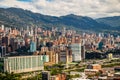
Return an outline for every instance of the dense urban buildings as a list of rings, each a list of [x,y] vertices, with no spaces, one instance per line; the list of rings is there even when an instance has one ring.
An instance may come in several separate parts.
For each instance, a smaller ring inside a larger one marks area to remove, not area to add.
[[[71,77],[73,80],[78,79],[78,77],[82,76],[82,79],[104,73],[106,76],[106,73],[103,67],[114,65],[119,65],[119,62],[111,63],[118,60],[116,59],[120,57],[119,53],[120,45],[120,39],[119,35],[115,35],[104,33],[82,33],[80,34],[74,30],[66,29],[64,26],[62,29],[58,29],[54,27],[52,27],[52,29],[47,30],[40,27],[32,26],[25,28],[18,29],[16,28],[6,27],[3,25],[1,25],[0,30],[0,71],[2,72],[6,72],[13,73],[11,72],[17,73],[43,71],[41,72],[42,76],[42,80],[64,80]],[[76,71],[84,71],[84,73],[77,74],[70,76],[69,71]],[[119,67],[116,67],[115,70],[119,70]],[[107,62],[104,62],[104,59],[108,59],[109,60],[105,60]],[[102,58],[102,61],[98,60]],[[113,75],[113,72],[109,73]],[[94,60],[95,58],[95,61],[91,61]],[[119,73],[115,74],[118,75],[118,74]],[[67,73],[62,73],[65,72]]]

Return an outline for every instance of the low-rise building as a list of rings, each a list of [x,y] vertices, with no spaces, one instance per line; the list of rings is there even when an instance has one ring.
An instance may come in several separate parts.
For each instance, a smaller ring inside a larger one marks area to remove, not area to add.
[[[61,73],[63,74],[58,74],[50,77],[50,80],[66,80],[66,74]]]
[[[98,72],[100,71],[93,69],[85,69],[84,71],[86,75],[94,75]]]
[[[34,56],[20,56],[10,57],[6,57],[0,58],[0,62],[2,65],[0,70],[3,72],[7,72],[11,73],[12,72],[17,73],[28,72],[32,71],[43,70],[44,68],[43,62],[44,64],[45,61],[49,61],[48,60],[49,59],[44,57],[49,55],[36,55],[38,56],[32,55]],[[45,60],[46,58],[47,60]]]
[[[94,75],[100,71],[101,69],[101,65],[97,64],[91,64],[86,67],[88,68],[84,70],[85,74],[88,75]]]
[[[48,71],[43,71],[42,74],[42,80],[50,80],[50,72]]]
[[[97,64],[91,64],[87,66],[87,69],[92,69],[97,70],[101,70],[101,65]]]

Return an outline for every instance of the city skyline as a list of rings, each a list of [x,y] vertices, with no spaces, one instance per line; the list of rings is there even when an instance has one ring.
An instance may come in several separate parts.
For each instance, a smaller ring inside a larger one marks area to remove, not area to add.
[[[0,71],[2,79],[13,80],[26,80],[30,78],[30,80],[38,80],[36,79],[43,80],[67,80],[74,79],[72,80],[81,79],[89,80],[92,79],[101,79],[105,77],[106,80],[114,79],[116,80],[120,80],[119,74],[118,71],[120,72],[120,42],[120,38],[119,34],[117,35],[112,34],[108,33],[85,33],[85,32],[80,34],[76,31],[74,30],[68,29],[64,27],[60,29],[53,27],[50,28],[52,29],[46,29],[39,27],[30,27],[18,29],[17,28],[7,27],[1,24],[0,29]],[[8,76],[6,72],[8,72],[10,76],[11,77]]]
[[[106,17],[113,16],[120,16],[120,9],[119,11],[120,3],[119,5],[120,1],[118,0],[1,0],[0,3],[0,7],[3,8],[7,8],[12,7],[21,8],[23,9],[32,11],[36,13],[39,13],[47,15],[56,16],[61,16],[69,14],[72,14],[84,16],[88,16],[94,18]]]

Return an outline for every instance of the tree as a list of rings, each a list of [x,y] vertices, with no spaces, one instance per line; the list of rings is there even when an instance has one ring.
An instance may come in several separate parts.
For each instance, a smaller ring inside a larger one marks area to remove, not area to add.
[[[57,69],[52,69],[51,71],[51,75],[56,75],[58,73]]]
[[[0,75],[0,79],[3,80],[20,80],[21,76],[20,74],[15,74],[12,72],[13,73],[4,72],[6,73],[1,73]]]

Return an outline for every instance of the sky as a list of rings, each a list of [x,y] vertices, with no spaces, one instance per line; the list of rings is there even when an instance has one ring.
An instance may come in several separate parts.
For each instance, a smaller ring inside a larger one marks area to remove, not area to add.
[[[40,13],[46,15],[57,16],[61,16],[65,15],[72,14],[83,16],[88,16],[94,18],[98,18],[112,16],[120,16],[120,0],[0,0],[0,7],[3,8],[7,8],[11,7],[22,8],[26,10],[30,10],[36,13]]]

